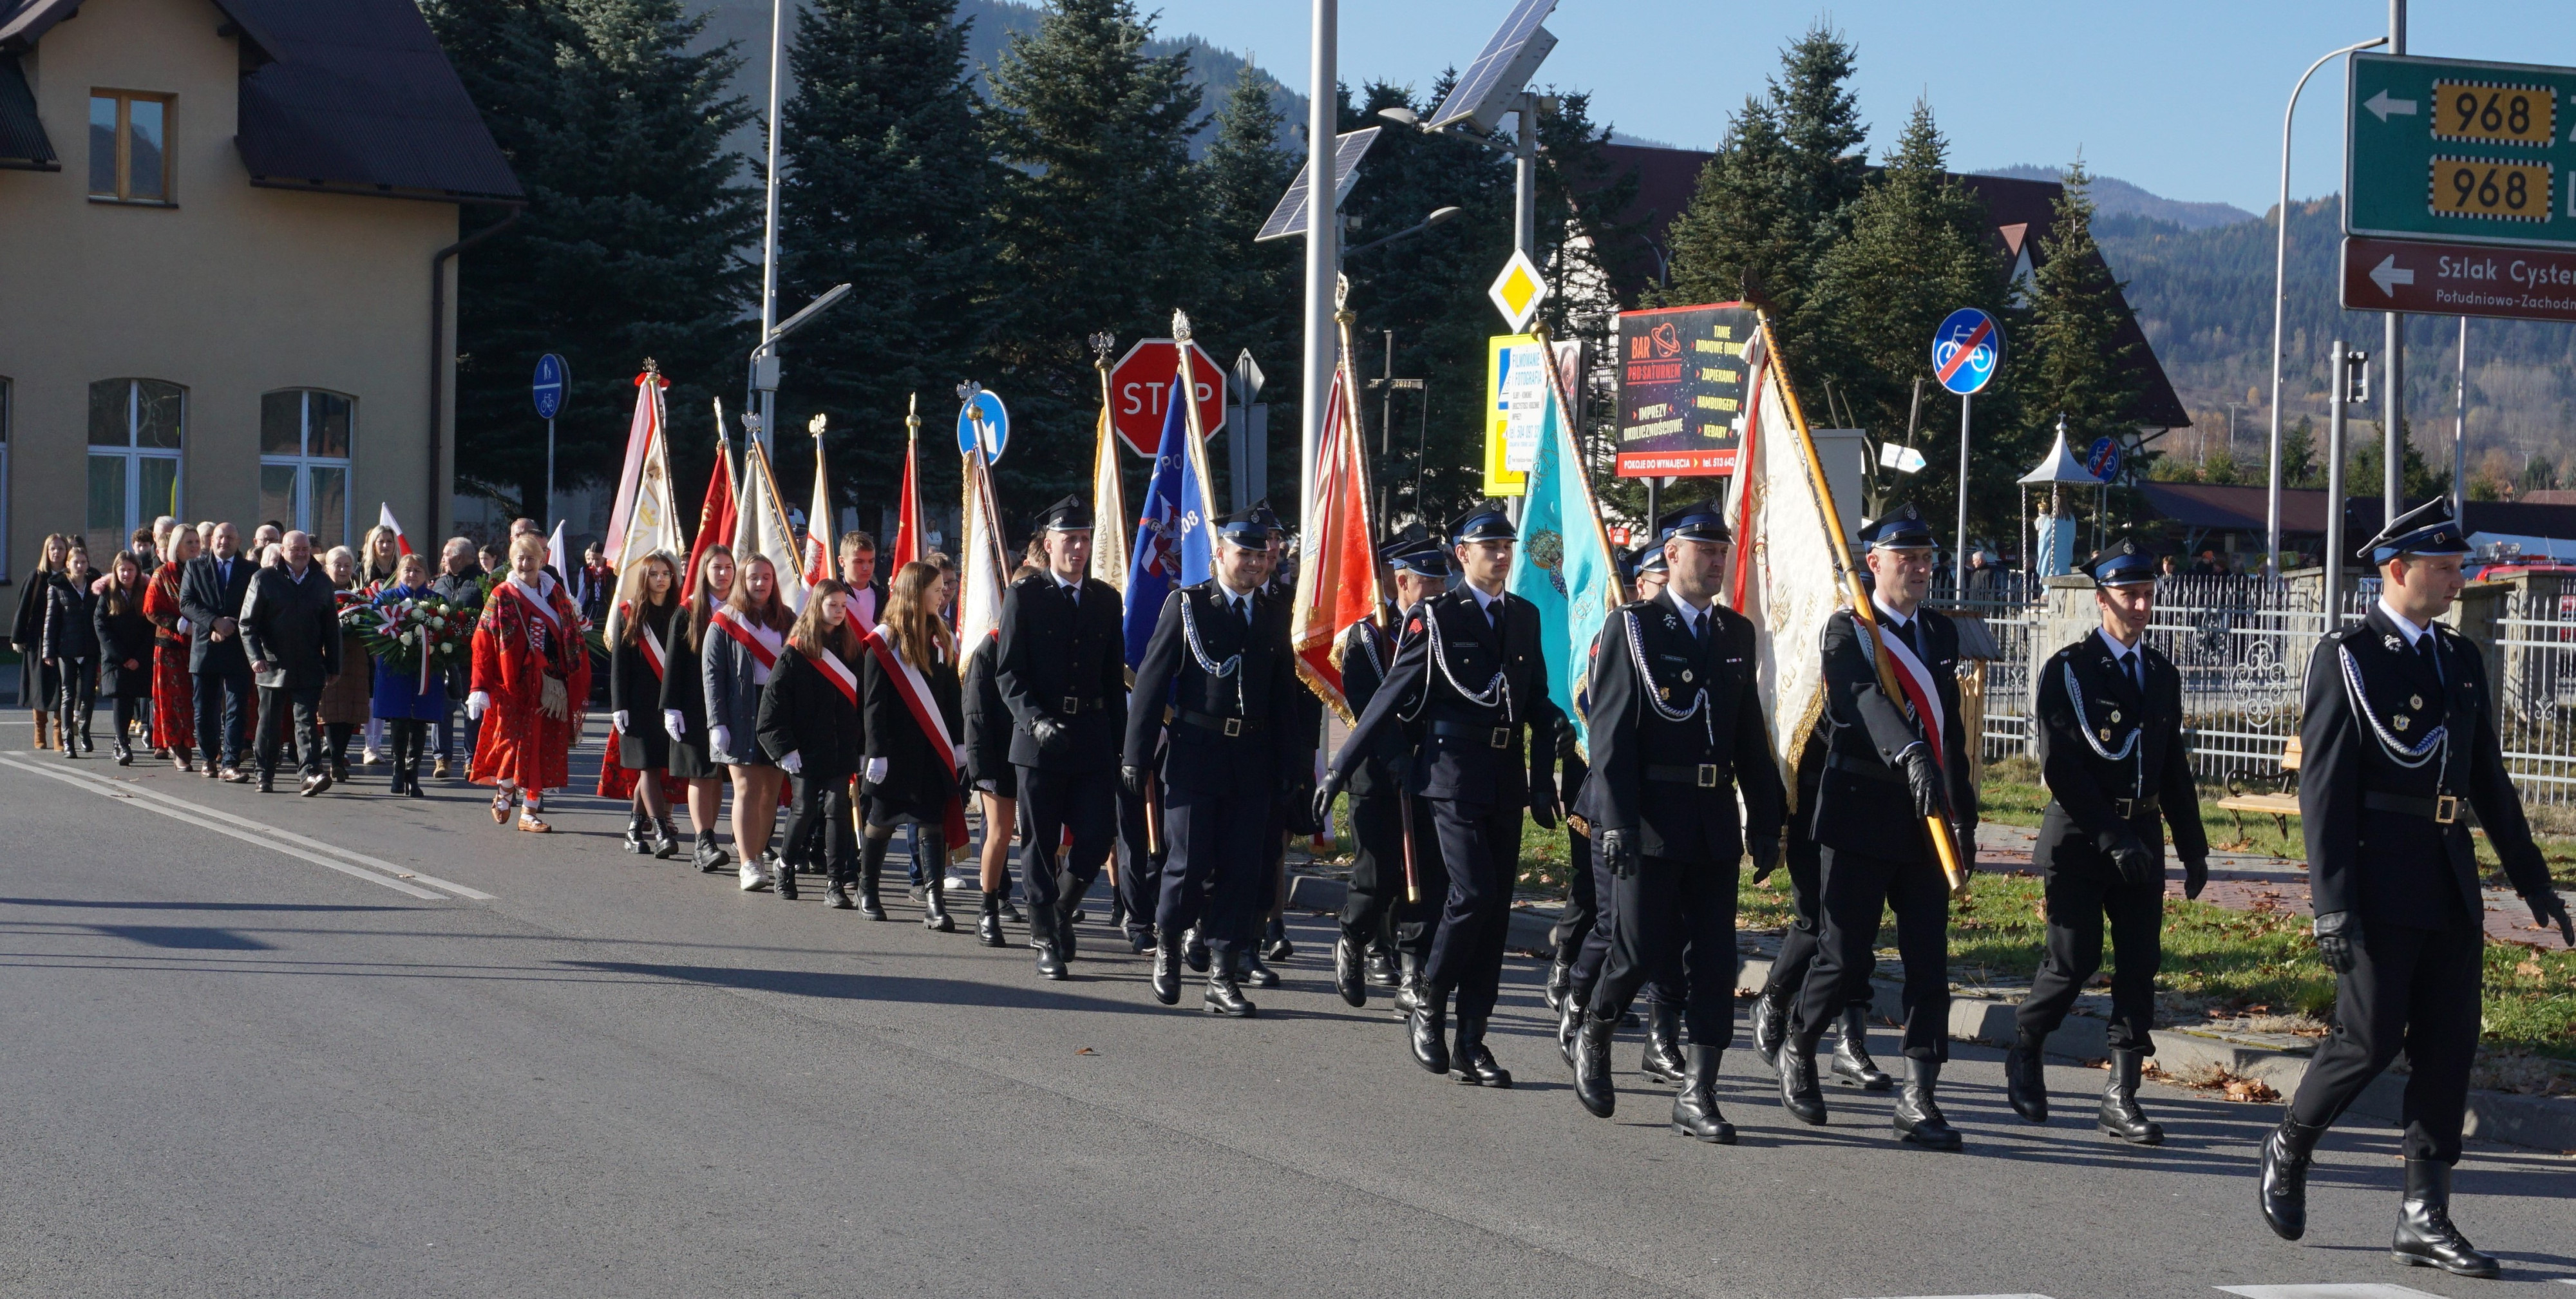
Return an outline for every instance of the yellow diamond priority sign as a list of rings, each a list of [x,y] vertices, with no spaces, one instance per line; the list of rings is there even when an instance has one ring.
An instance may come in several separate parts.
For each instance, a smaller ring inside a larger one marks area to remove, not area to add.
[[[1524,333],[1538,306],[1548,297],[1549,288],[1538,267],[1525,252],[1515,250],[1501,273],[1489,288],[1489,297],[1514,333]]]

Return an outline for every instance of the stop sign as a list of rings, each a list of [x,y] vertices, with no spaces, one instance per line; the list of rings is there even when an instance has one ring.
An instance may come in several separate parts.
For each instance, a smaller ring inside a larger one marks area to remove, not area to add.
[[[1110,397],[1113,426],[1123,442],[1140,455],[1152,456],[1158,451],[1172,390],[1178,377],[1177,345],[1170,339],[1146,339],[1134,344],[1118,361],[1110,374]],[[1227,377],[1205,350],[1193,340],[1191,355],[1201,433],[1212,436],[1224,423]]]

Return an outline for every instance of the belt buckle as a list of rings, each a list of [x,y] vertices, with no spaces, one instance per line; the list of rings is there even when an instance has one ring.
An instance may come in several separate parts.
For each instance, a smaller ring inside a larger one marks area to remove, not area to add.
[[[1720,767],[1716,764],[1698,764],[1696,771],[1696,785],[1700,788],[1716,788],[1719,784]]]
[[[1067,696],[1062,701],[1062,711],[1069,715],[1079,714],[1080,710],[1080,698],[1075,696]]]
[[[2123,820],[2133,819],[2136,814],[2136,800],[2129,798],[2115,798],[2113,800],[2116,814]]]
[[[2436,795],[2434,817],[2437,823],[2444,825],[2454,824],[2458,820],[2461,800],[2458,795]]]
[[[1222,734],[1229,738],[1239,737],[1242,733],[1242,719],[1233,717],[1223,718]]]
[[[1508,726],[1494,727],[1489,740],[1490,747],[1497,750],[1509,749],[1511,741],[1512,727]]]

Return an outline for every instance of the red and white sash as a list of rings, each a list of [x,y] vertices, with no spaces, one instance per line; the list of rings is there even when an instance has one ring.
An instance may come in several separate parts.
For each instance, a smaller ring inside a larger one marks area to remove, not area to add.
[[[646,664],[658,681],[664,677],[665,651],[661,637],[655,632],[649,620],[639,622],[639,646]],[[621,603],[618,614],[619,623],[638,617],[631,603]]]
[[[764,683],[775,668],[784,642],[784,634],[748,624],[738,619],[729,607],[719,607],[714,612],[711,620],[715,626],[744,648],[757,664],[757,680]]]
[[[951,735],[921,673],[897,654],[887,634],[888,628],[880,623],[862,639],[903,699],[910,714],[941,761],[951,787],[957,783],[963,749]],[[964,846],[966,830],[962,799],[951,794],[945,816],[946,845],[952,850]]]
[[[560,633],[562,625],[543,587],[534,595],[514,579],[506,579],[495,588],[507,593],[517,601],[520,607],[544,618],[547,625]],[[540,573],[540,582],[548,580]]]
[[[1899,670],[1896,675],[1899,686],[1914,714],[1924,725],[1927,740],[1937,763],[1946,766],[1946,749],[1942,741],[1946,722],[1935,679],[1931,671],[1914,653],[1901,635],[1879,635]],[[1884,623],[1871,623],[1863,627],[1864,636],[1885,630]]]
[[[855,672],[827,647],[805,655],[839,691],[854,708],[859,706],[859,683]]]

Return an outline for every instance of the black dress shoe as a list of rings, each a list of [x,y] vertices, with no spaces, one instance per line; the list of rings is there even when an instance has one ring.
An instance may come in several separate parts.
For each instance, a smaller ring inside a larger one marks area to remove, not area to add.
[[[836,875],[828,881],[826,888],[826,899],[831,909],[852,909],[855,905],[851,896],[849,884],[846,880]]]
[[[1193,925],[1183,936],[1185,961],[1191,971],[1201,973],[1208,971],[1211,961],[1210,950],[1199,928]]]
[[[1421,1067],[1436,1074],[1449,1073],[1451,1058],[1448,1046],[1445,1018],[1446,990],[1426,987],[1408,1018],[1408,1039],[1413,1056]]]
[[[1712,1144],[1733,1145],[1737,1143],[1737,1131],[1719,1112],[1714,1096],[1713,1084],[1719,1070],[1720,1048],[1695,1045],[1687,1048],[1685,1075],[1672,1107],[1671,1120],[1675,1132]]]
[[[131,747],[123,740],[118,740],[112,746],[117,766],[131,766],[134,759],[134,753]]]
[[[1552,961],[1543,989],[1543,997],[1546,1005],[1552,1012],[1561,1010],[1571,982],[1571,962],[1562,958]]]
[[[306,777],[300,783],[298,797],[313,797],[328,790],[334,782],[330,774],[326,772],[318,772]]]
[[[649,852],[646,835],[647,818],[640,812],[630,812],[630,818],[623,835],[623,846],[626,851],[640,856]]]
[[[1480,1017],[1473,1019],[1461,1016],[1457,1022],[1456,1044],[1452,1052],[1452,1066],[1462,1084],[1508,1089],[1512,1084],[1512,1074],[1499,1066],[1483,1041],[1488,1021]]]
[[[1024,915],[1010,898],[1005,897],[1000,902],[1000,910],[1005,920],[1013,924],[1026,924],[1026,919]]]
[[[658,859],[668,859],[678,854],[680,843],[675,825],[669,818],[662,818],[655,821],[652,826],[651,855]],[[416,772],[408,777],[410,791],[414,797],[421,796]]]
[[[782,900],[795,901],[799,898],[797,882],[798,867],[781,858],[776,864],[774,875],[776,887],[776,896]]]
[[[2257,1190],[2262,1217],[2275,1233],[2285,1240],[2296,1241],[2304,1236],[2306,1179],[2313,1151],[2325,1127],[2300,1123],[2285,1114],[2281,1123],[2262,1145]]]
[[[1386,951],[1372,947],[1365,955],[1365,981],[1368,986],[1389,989],[1397,987],[1400,981],[1393,957]]]
[[[1147,926],[1131,926],[1128,931],[1128,939],[1135,954],[1145,954],[1151,952],[1156,944],[1152,929]]]
[[[1256,1007],[1244,997],[1231,971],[1220,965],[1210,971],[1203,997],[1203,1009],[1208,1013],[1239,1018],[1248,1018],[1255,1015]]]
[[[1889,1091],[1895,1086],[1895,1079],[1877,1066],[1867,1049],[1867,1019],[1864,1007],[1855,1005],[1846,1007],[1841,1016],[1836,1048],[1831,1059],[1830,1072],[1840,1082],[1870,1091]]]
[[[1152,965],[1151,984],[1154,998],[1165,1006],[1176,1005],[1180,997],[1179,954],[1176,944],[1166,942],[1155,945]]]
[[[1611,1073],[1611,1048],[1616,1029],[1616,1020],[1595,1019],[1578,1013],[1574,1046],[1571,1054],[1575,1077],[1574,1090],[1577,1099],[1588,1112],[1599,1118],[1612,1118],[1616,1108],[1616,1089]]]
[[[1795,1118],[1810,1125],[1824,1125],[1827,1121],[1827,1111],[1818,1080],[1812,1046],[1794,1040],[1783,1043],[1776,1059],[1783,1107]]]
[[[1333,956],[1335,989],[1346,1003],[1355,1008],[1366,1006],[1367,988],[1364,980],[1362,959],[1358,948],[1346,935],[1336,939]]]
[[[2147,1117],[2138,1106],[2136,1097],[2141,1081],[2144,1057],[2134,1050],[2114,1049],[2111,1055],[2110,1077],[2100,1104],[2097,1120],[2099,1130],[2119,1140],[2141,1145],[2161,1145],[2165,1133],[2160,1125]]]
[[[2027,1122],[2045,1124],[2049,1118],[2044,1076],[2043,1036],[2017,1029],[2015,1044],[2008,1049],[2004,1064],[2007,1099],[2012,1109]]]
[[[1683,1077],[1684,1066],[1680,1043],[1680,1008],[1649,1002],[1647,1018],[1647,1032],[1640,1068],[1649,1077],[1668,1083],[1677,1082]]]
[[[1252,948],[1238,949],[1236,957],[1237,963],[1240,968],[1242,981],[1255,987],[1267,989],[1280,986],[1280,976],[1264,963],[1260,955]]]
[[[1937,1063],[1908,1057],[1907,1077],[1892,1114],[1893,1129],[1906,1142],[1937,1150],[1956,1151],[1963,1147],[1962,1135],[1947,1123],[1934,1098],[1941,1066]]]
[[[725,856],[712,835],[702,835],[697,839],[692,852],[693,865],[701,873],[715,874],[721,871],[725,863]]]
[[[979,941],[983,946],[996,948],[1008,946],[1008,941],[1003,931],[1000,913],[996,910],[986,910],[979,916],[977,932]]]
[[[2392,1245],[2393,1257],[2410,1266],[2431,1266],[2458,1276],[2492,1279],[2501,1274],[2498,1260],[2477,1250],[2451,1222],[2448,1211],[2453,1167],[2432,1160],[2408,1159],[2405,1166],[2405,1194]]]
[[[257,778],[257,793],[266,794],[275,792],[273,775],[263,774]]]
[[[1765,994],[1757,997],[1752,1007],[1750,1032],[1754,1048],[1767,1066],[1777,1069],[1777,1056],[1785,1036],[1787,1015],[1784,1007],[1774,1002],[1766,990]]]
[[[1065,964],[1054,942],[1044,939],[1037,939],[1032,944],[1036,954],[1036,968],[1042,978],[1052,981],[1063,981],[1070,977]]]

